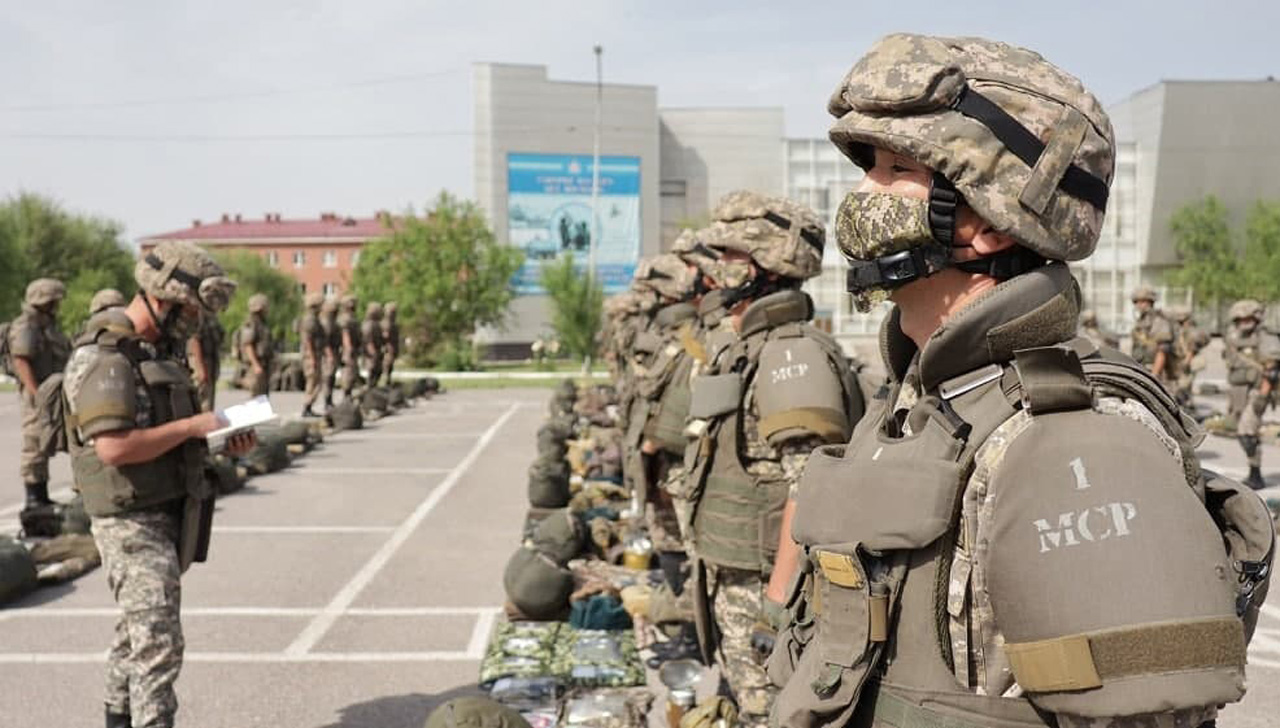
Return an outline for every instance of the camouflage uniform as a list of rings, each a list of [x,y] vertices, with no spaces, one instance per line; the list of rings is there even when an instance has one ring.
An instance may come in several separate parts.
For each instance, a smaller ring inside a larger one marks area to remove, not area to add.
[[[1111,333],[1102,329],[1100,325],[1095,312],[1091,310],[1086,310],[1081,313],[1079,334],[1093,342],[1096,346],[1109,348],[1118,350],[1120,343],[1118,337]]]
[[[1153,368],[1159,351],[1165,353],[1165,366],[1159,378],[1171,392],[1175,389],[1179,366],[1174,348],[1175,342],[1175,331],[1172,322],[1159,310],[1153,306],[1149,309],[1141,312],[1132,330],[1132,357],[1149,369]],[[1145,299],[1154,302],[1154,293],[1148,288],[1141,288],[1135,293],[1134,302]]]
[[[1192,404],[1196,374],[1203,368],[1203,359],[1198,355],[1209,343],[1209,335],[1198,327],[1188,309],[1181,308],[1169,311],[1175,327],[1174,358],[1177,363],[1174,394],[1181,405],[1188,406]]]
[[[1231,311],[1232,324],[1224,336],[1224,358],[1227,362],[1229,391],[1228,408],[1228,421],[1235,426],[1237,437],[1246,456],[1249,472],[1246,483],[1258,489],[1265,485],[1261,471],[1261,454],[1260,431],[1263,416],[1275,393],[1262,394],[1262,384],[1269,379],[1274,387],[1280,367],[1280,337],[1264,328],[1261,323],[1264,307],[1255,301],[1243,300],[1233,305]]]
[[[387,303],[384,309],[384,315],[381,326],[382,345],[383,347],[382,368],[387,386],[391,386],[393,382],[393,371],[395,362],[400,352],[401,336],[397,318],[398,305],[394,301]]]
[[[361,323],[355,312],[357,302],[354,296],[343,296],[341,303],[341,312],[336,319],[341,341],[341,384],[345,397],[349,399],[352,395],[359,378],[359,357],[362,350],[361,333]]]
[[[39,279],[29,284],[21,314],[11,323],[9,331],[9,348],[11,357],[25,359],[30,366],[37,386],[52,374],[62,371],[67,362],[70,346],[66,336],[58,329],[55,312],[57,303],[64,297],[65,289],[61,283],[52,279]],[[39,449],[39,431],[36,392],[28,391],[20,378],[15,377],[18,382],[18,396],[20,405],[22,442],[19,469],[21,478],[28,491],[28,501],[47,502],[48,458]]]
[[[322,384],[323,398],[326,408],[331,408],[333,404],[333,396],[336,384],[336,378],[342,351],[342,335],[337,323],[337,303],[330,299],[323,304],[320,317],[320,324],[324,337],[324,344],[322,354]]]
[[[306,310],[300,323],[299,330],[301,344],[302,362],[305,380],[305,393],[303,403],[303,414],[311,414],[312,407],[320,393],[322,382],[322,369],[325,334],[320,321],[319,310],[323,302],[323,295],[316,293],[306,296]]]
[[[192,483],[204,484],[200,464],[208,453],[202,440],[189,440],[147,461],[125,469],[105,465],[96,454],[94,439],[102,434],[159,426],[196,412],[198,403],[189,385],[146,384],[146,366],[179,371],[182,366],[136,334],[128,317],[98,318],[77,343],[63,382],[69,416],[76,423],[69,445],[77,487],[84,496],[95,542],[102,555],[109,587],[120,612],[107,660],[105,701],[108,724],[172,728],[178,704],[174,686],[182,665],[185,646],[180,619],[181,573],[190,560],[203,560],[198,548],[188,551],[189,539],[205,522],[192,507],[193,499],[211,509],[212,498],[192,491]],[[202,318],[210,318],[224,307],[235,287],[216,264],[192,244],[164,242],[138,264],[136,275],[141,289],[163,300],[204,307]],[[188,278],[169,277],[166,261]],[[198,299],[189,282],[191,277],[200,282]]]
[[[268,394],[274,354],[274,340],[265,318],[267,305],[265,296],[255,294],[250,303],[250,317],[240,329],[239,344],[243,353],[242,360],[246,365],[245,380],[241,385],[255,396]],[[262,373],[255,372],[248,352],[251,348],[255,352],[262,367]]]
[[[365,319],[361,325],[360,334],[364,349],[364,366],[368,369],[367,386],[372,387],[378,386],[381,380],[383,359],[382,308],[378,302],[371,302],[367,305]]]
[[[217,386],[221,371],[221,350],[225,336],[225,331],[217,316],[207,315],[202,317],[199,331],[196,336],[200,343],[200,350],[204,360],[204,369],[208,376],[205,380],[198,382],[198,393],[203,411],[214,411]]]

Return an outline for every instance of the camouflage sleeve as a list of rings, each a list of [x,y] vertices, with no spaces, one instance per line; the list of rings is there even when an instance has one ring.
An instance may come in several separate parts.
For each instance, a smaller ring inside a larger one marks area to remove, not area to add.
[[[1176,337],[1171,323],[1166,319],[1159,317],[1153,322],[1151,330],[1151,337],[1159,349],[1168,353],[1172,352],[1173,345]]]
[[[94,345],[77,349],[68,365],[64,379],[64,389],[70,412],[75,418],[80,431],[86,440],[101,433],[132,428],[136,426],[137,400],[136,385],[133,367],[122,354],[103,352]]]
[[[35,357],[39,352],[39,338],[37,330],[24,317],[14,322],[9,332],[10,355],[15,356],[29,358]]]
[[[1211,725],[1217,714],[1216,708],[1202,707],[1159,713],[1101,718],[1091,718],[1060,713],[1056,714],[1057,724],[1065,728],[1194,728],[1205,725]]]
[[[248,346],[256,343],[257,338],[257,328],[251,322],[241,326],[239,342],[241,347]]]
[[[798,487],[801,476],[812,451],[826,442],[816,435],[790,440],[780,446],[782,471],[789,488],[789,496],[793,501],[798,493]]]

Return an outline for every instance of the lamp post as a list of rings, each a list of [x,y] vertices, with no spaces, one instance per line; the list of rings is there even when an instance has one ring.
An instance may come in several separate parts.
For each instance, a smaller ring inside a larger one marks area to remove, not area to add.
[[[596,248],[601,232],[599,219],[600,154],[602,127],[603,88],[602,81],[602,60],[603,46],[595,45],[593,49],[596,63],[596,88],[592,178],[591,210],[592,214],[592,226],[588,249],[588,262],[589,280],[594,284],[596,280]]]

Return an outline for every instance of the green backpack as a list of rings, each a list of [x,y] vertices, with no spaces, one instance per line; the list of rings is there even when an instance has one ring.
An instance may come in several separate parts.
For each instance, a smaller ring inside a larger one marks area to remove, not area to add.
[[[12,537],[0,535],[0,605],[19,598],[34,590],[38,584],[37,579],[37,572],[34,560],[24,545]]]

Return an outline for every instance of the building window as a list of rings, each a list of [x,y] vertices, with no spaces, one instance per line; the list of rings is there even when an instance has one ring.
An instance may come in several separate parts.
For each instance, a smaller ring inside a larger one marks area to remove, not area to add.
[[[331,296],[337,294],[337,284],[331,282],[327,282],[323,284],[323,294],[326,296]]]
[[[277,251],[266,251],[266,261],[269,266],[273,268],[278,267],[278,255]]]
[[[358,264],[360,256],[360,251],[359,250],[351,252],[351,264],[354,268]]]
[[[307,291],[307,287],[305,283],[300,282],[298,285],[299,293],[305,295]]]
[[[323,266],[326,268],[333,268],[337,267],[337,252],[332,250],[324,251],[323,258]]]
[[[293,264],[295,268],[300,268],[304,266],[306,261],[305,258],[305,251],[295,251],[293,254]]]

